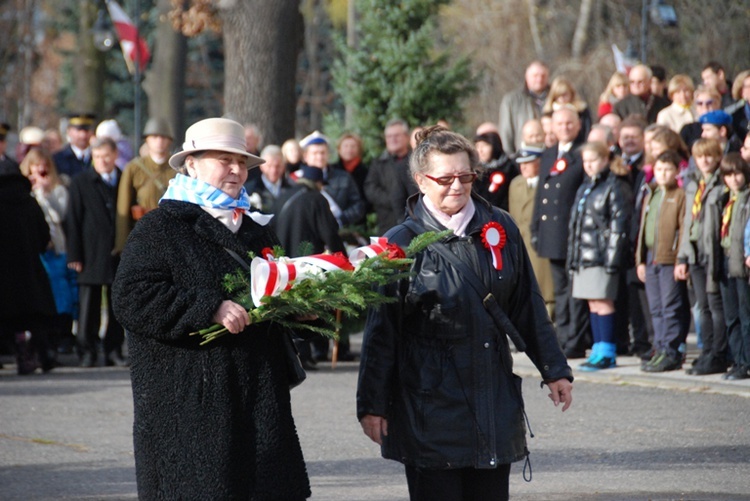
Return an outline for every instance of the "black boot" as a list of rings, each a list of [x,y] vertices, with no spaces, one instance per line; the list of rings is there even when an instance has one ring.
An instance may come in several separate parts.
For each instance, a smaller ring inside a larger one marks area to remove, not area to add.
[[[31,339],[31,333],[28,331],[22,331],[14,334],[16,354],[17,370],[18,375],[27,375],[33,373],[38,366],[34,349]]]

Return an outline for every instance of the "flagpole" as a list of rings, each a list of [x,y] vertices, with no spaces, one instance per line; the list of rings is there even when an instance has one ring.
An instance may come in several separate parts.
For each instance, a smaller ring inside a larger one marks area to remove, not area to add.
[[[134,136],[133,140],[134,146],[133,152],[136,157],[139,156],[139,151],[141,140],[141,88],[140,84],[141,76],[141,63],[143,55],[140,49],[140,45],[136,43],[136,54],[135,70],[133,74],[134,92]],[[136,29],[136,42],[139,40],[140,36],[140,0],[134,0],[134,22]]]

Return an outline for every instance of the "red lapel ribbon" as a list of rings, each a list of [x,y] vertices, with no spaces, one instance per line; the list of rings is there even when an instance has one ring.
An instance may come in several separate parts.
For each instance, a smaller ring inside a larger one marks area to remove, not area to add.
[[[494,267],[498,270],[502,270],[503,265],[501,252],[506,243],[506,233],[504,228],[498,223],[493,221],[486,224],[483,228],[481,235],[482,242],[490,251],[492,255]]]

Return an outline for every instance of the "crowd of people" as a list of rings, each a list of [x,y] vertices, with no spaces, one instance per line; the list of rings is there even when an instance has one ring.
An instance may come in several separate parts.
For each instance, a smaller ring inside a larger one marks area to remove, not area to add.
[[[749,378],[750,313],[745,307],[747,267],[734,262],[747,254],[743,223],[746,218],[746,181],[733,189],[728,180],[745,176],[750,149],[745,143],[750,113],[750,69],[730,82],[721,64],[709,62],[702,71],[700,85],[684,73],[665,78],[663,68],[638,65],[626,73],[614,72],[593,113],[568,79],[561,75],[550,81],[549,69],[537,60],[528,66],[523,85],[502,98],[499,123],[481,123],[473,139],[482,169],[473,191],[496,207],[509,211],[521,227],[547,307],[556,325],[560,344],[568,358],[588,357],[581,370],[596,370],[615,366],[617,353],[642,355],[644,371],[675,370],[685,362],[685,339],[692,320],[703,352],[688,372],[700,374],[730,371],[725,377]],[[56,366],[55,352],[77,351],[83,365],[127,365],[122,349],[123,333],[110,309],[105,337],[100,341],[100,307],[105,302],[125,243],[138,220],[157,206],[175,172],[168,164],[173,135],[169,123],[157,117],[145,124],[142,150],[136,156],[114,119],[98,122],[93,114],[74,114],[67,117],[66,145],[55,131],[27,127],[20,132],[16,152],[21,168],[3,150],[2,172],[26,177],[51,234],[40,256],[54,301],[30,300],[25,308],[11,308],[15,318],[33,311],[33,331],[16,318],[4,322],[4,339],[16,343],[21,374]],[[406,200],[419,191],[407,167],[421,123],[412,129],[404,120],[392,119],[383,130],[385,150],[366,165],[361,138],[349,132],[334,141],[316,131],[298,141],[292,138],[280,145],[262,145],[262,136],[256,125],[245,125],[247,148],[266,162],[251,171],[245,186],[254,209],[275,215],[272,224],[288,254],[344,250],[367,233],[367,214],[375,214],[368,231],[381,235],[404,219]],[[300,344],[307,369],[328,357],[327,341],[319,338]],[[345,336],[339,358],[353,359]],[[679,209],[665,211],[663,200],[680,202]],[[2,150],[10,126],[0,127]]]
[[[358,416],[366,434],[383,447],[383,455],[404,462],[412,499],[429,499],[437,492],[461,492],[467,484],[486,485],[481,491],[507,496],[508,463],[527,457],[522,426],[495,435],[499,425],[523,422],[523,404],[511,371],[510,347],[504,333],[536,363],[555,403],[571,404],[572,373],[565,359],[581,359],[579,371],[598,371],[616,367],[618,354],[640,355],[645,373],[680,370],[686,362],[686,337],[693,323],[702,353],[686,369],[692,375],[718,374],[730,380],[750,379],[750,137],[750,69],[731,82],[718,62],[705,65],[699,86],[682,73],[665,80],[663,68],[638,65],[611,78],[593,114],[567,77],[550,78],[548,66],[536,60],[528,66],[522,86],[503,97],[498,123],[484,122],[469,141],[445,125],[411,124],[395,117],[384,126],[384,151],[368,162],[360,137],[348,132],[334,141],[317,131],[279,145],[264,145],[259,127],[222,118],[202,120],[188,129],[182,149],[173,155],[173,133],[168,122],[155,116],[144,126],[142,148],[135,155],[116,122],[81,113],[67,116],[67,145],[53,132],[30,127],[20,131],[15,163],[5,152],[10,125],[0,125],[0,231],[4,236],[0,257],[9,267],[0,284],[0,338],[15,349],[18,374],[52,370],[59,364],[57,353],[76,352],[82,367],[132,365],[139,489],[147,496],[167,495],[193,471],[184,459],[162,469],[163,459],[178,451],[214,464],[236,465],[189,487],[209,493],[264,492],[279,486],[260,482],[274,473],[259,473],[249,485],[236,471],[280,468],[294,457],[289,498],[304,499],[310,492],[291,416],[281,334],[271,327],[250,324],[244,309],[227,299],[220,280],[247,252],[280,245],[289,257],[326,252],[342,252],[374,233],[404,245],[424,230],[452,229],[453,235],[419,255],[412,280],[384,291],[400,300],[370,312],[365,327],[358,393]],[[175,432],[174,406],[188,410],[177,428],[200,429],[195,412],[215,393],[213,406],[203,410],[207,419],[222,419],[220,442],[205,443]],[[202,350],[186,334],[212,321],[224,324],[231,333],[253,331]],[[303,366],[310,371],[329,356],[329,340],[314,336],[296,340]],[[449,407],[473,425],[474,438],[459,436],[442,411]],[[435,405],[436,432],[425,433],[412,409]],[[502,382],[496,387],[466,387],[481,374]],[[337,357],[354,360],[344,330]],[[268,416],[276,416],[276,433],[260,434]],[[481,401],[516,402],[510,406],[474,408]],[[257,423],[254,435],[236,428],[239,421]],[[489,360],[478,354],[491,347],[502,355]],[[239,443],[256,453],[234,457]],[[178,399],[160,398],[176,388]],[[444,474],[448,463],[458,476]],[[496,473],[478,475],[487,466]]]

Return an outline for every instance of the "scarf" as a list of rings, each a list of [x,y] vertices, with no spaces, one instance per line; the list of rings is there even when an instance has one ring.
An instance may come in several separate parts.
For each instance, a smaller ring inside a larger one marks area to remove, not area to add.
[[[223,217],[217,217],[218,213],[226,217],[231,217],[232,222],[237,223],[244,213],[260,225],[266,226],[273,216],[250,211],[251,207],[250,199],[246,189],[242,187],[237,198],[233,198],[221,190],[200,180],[179,173],[169,181],[169,186],[159,202],[170,200],[182,201],[195,204],[207,209],[214,209],[210,212],[221,221]]]
[[[347,172],[351,174],[355,169],[355,168],[359,166],[361,159],[360,157],[355,157],[355,158],[348,161],[343,161],[342,159],[342,164],[344,168]]]
[[[439,210],[426,195],[422,197],[425,208],[444,226],[448,229],[453,230],[454,234],[463,238],[466,234],[466,229],[476,210],[474,205],[473,200],[469,199],[468,203],[460,210],[455,214],[451,216]]]
[[[732,208],[738,197],[737,193],[732,193],[730,198],[723,210],[720,235],[722,239],[726,238],[729,234],[730,225],[732,217]]]
[[[705,179],[702,178],[699,182],[694,199],[691,212],[693,220],[696,220],[701,212],[703,196],[705,191],[706,185]]]

